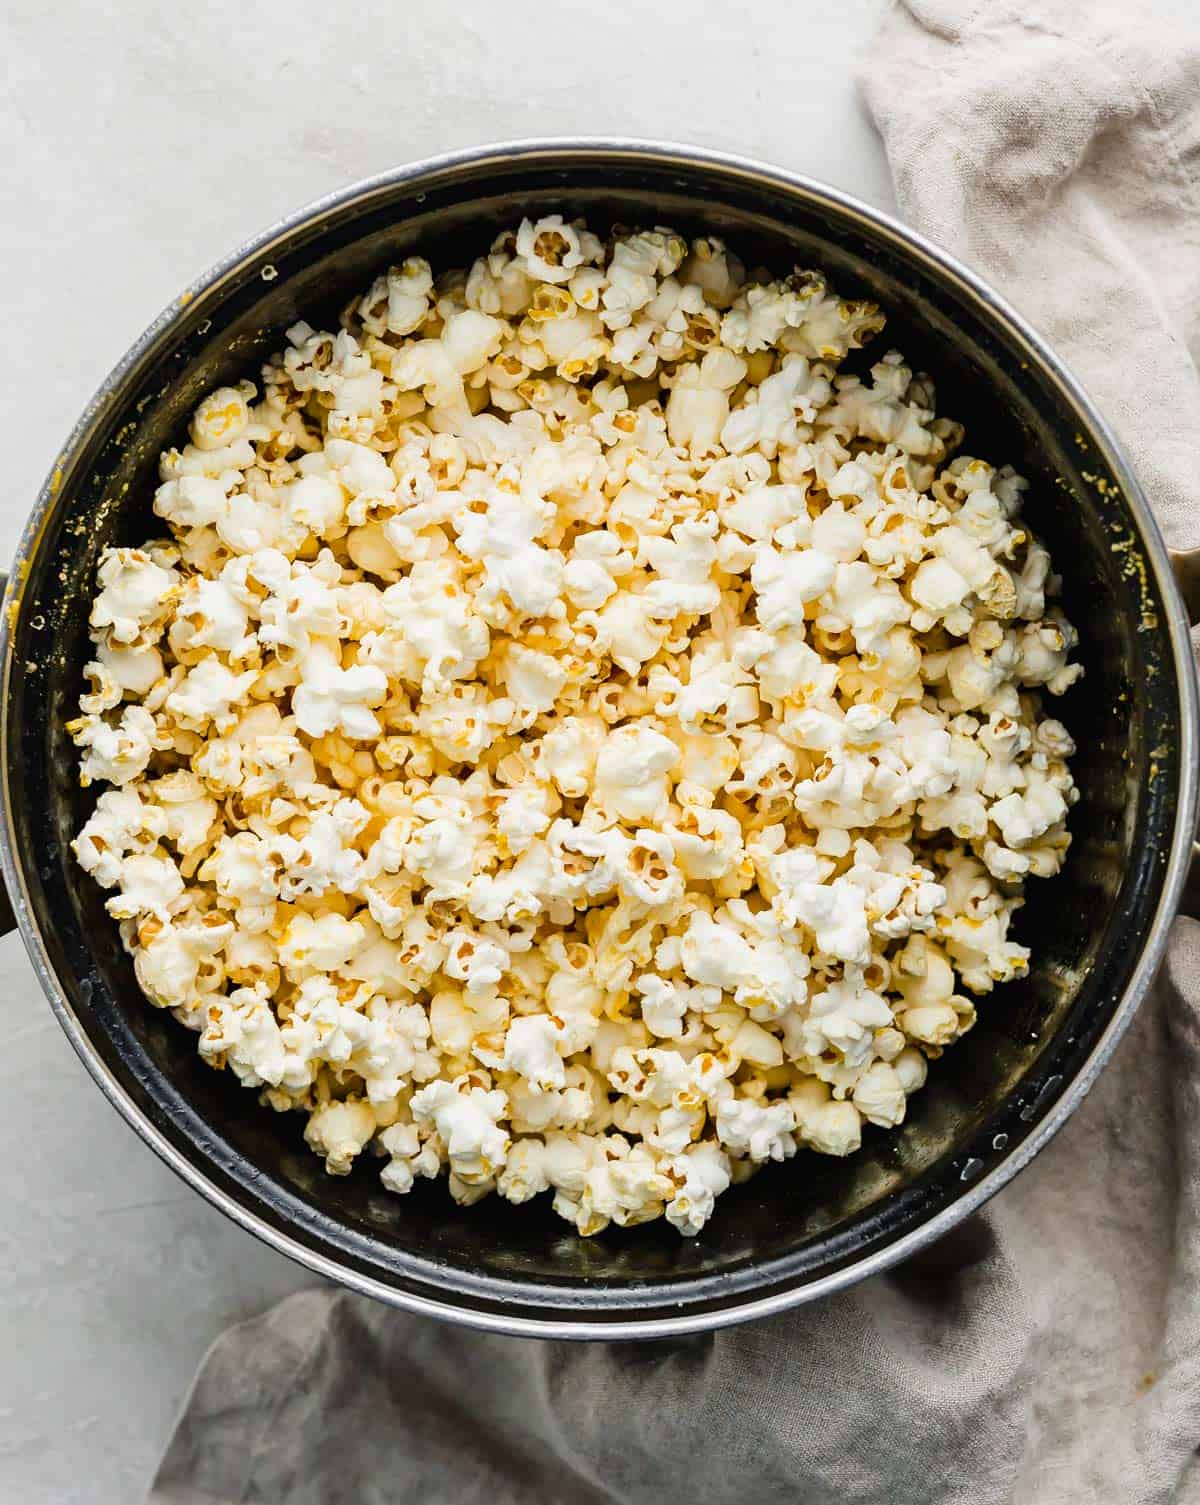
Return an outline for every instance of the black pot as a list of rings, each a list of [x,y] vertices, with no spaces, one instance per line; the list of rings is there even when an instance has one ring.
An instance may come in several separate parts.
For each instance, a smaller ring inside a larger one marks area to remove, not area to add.
[[[8,587],[0,643],[3,659],[1,856],[19,926],[45,991],[79,1054],[113,1103],[169,1165],[239,1223],[317,1272],[395,1304],[482,1327],[545,1336],[649,1336],[711,1327],[766,1314],[848,1285],[930,1244],[995,1192],[1046,1143],[1087,1091],[1153,978],[1186,874],[1196,806],[1197,695],[1185,615],[1152,514],[1104,423],[1058,360],[1004,302],[954,260],[896,223],[835,191],[773,169],[692,149],[638,143],[520,142],[436,159],[360,184],[301,212],[233,255],[168,308],[113,372],[72,434],[34,510]],[[700,1237],[686,1241],[662,1222],[582,1240],[540,1202],[516,1209],[495,1197],[464,1210],[428,1181],[402,1199],[385,1192],[366,1158],[349,1178],[330,1179],[302,1143],[300,1116],[279,1117],[197,1057],[194,1037],[144,1001],[99,891],[68,851],[95,797],[77,786],[75,753],[63,728],[75,710],[88,648],[86,620],[100,548],[161,533],[149,510],[159,450],[183,439],[188,412],[210,387],[253,374],[295,318],[329,319],[388,262],[420,250],[438,267],[468,264],[502,227],[553,208],[586,215],[593,226],[655,224],[726,236],[751,264],[822,266],[842,293],[873,297],[890,315],[886,338],[936,378],[942,410],[966,423],[970,453],[1016,464],[1031,480],[1027,515],[1065,575],[1063,606],[1080,631],[1085,677],[1055,708],[1079,741],[1070,859],[1053,883],[1031,882],[1016,933],[1034,949],[1032,974],[982,1000],[977,1028],[934,1065],[901,1130],[868,1134],[860,1153],[844,1161],[804,1153],[728,1192]]]

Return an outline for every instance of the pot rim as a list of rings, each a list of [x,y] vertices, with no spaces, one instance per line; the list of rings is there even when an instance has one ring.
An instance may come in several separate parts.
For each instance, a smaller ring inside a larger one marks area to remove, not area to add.
[[[101,383],[64,445],[37,497],[14,557],[0,612],[0,860],[22,939],[40,983],[72,1046],[112,1105],[172,1170],[239,1226],[320,1276],[396,1307],[490,1332],[527,1337],[590,1339],[649,1339],[711,1330],[770,1315],[839,1291],[901,1262],[944,1235],[999,1191],[1046,1145],[1087,1094],[1124,1033],[1159,968],[1187,874],[1196,819],[1200,719],[1196,673],[1186,615],[1157,521],[1113,433],[1068,367],[1010,304],[957,258],[893,216],[821,181],[746,157],[676,142],[621,137],[564,136],[500,141],[427,157],[360,180],[310,202],[241,244],[195,280],[158,315]],[[1120,484],[1162,598],[1180,694],[1180,782],[1175,826],[1160,900],[1131,979],[1086,1061],[1043,1119],[1017,1149],[932,1218],[875,1251],[816,1278],[723,1308],[650,1317],[624,1316],[575,1320],[567,1310],[551,1318],[453,1304],[379,1280],[297,1240],[241,1205],[151,1123],[93,1046],[57,979],[31,906],[13,836],[7,747],[14,630],[25,576],[53,512],[64,472],[129,369],[149,352],[193,300],[206,294],[250,260],[312,221],[381,189],[465,167],[524,158],[570,159],[581,156],[625,161],[652,160],[682,169],[710,168],[836,207],[841,213],[890,237],[935,276],[984,306],[1054,382]]]

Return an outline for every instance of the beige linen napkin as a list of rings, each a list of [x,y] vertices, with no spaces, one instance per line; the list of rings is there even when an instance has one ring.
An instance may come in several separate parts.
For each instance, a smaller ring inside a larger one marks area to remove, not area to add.
[[[300,1295],[221,1338],[206,1359],[150,1494],[153,1505],[384,1505],[542,1505],[620,1502],[624,1505],[816,1505],[835,1500],[864,1505],[1157,1505],[1200,1500],[1200,926],[1179,921],[1165,975],[1091,1096],[1057,1140],[985,1212],[972,1264],[924,1260],[789,1316],[675,1344],[574,1345],[494,1338],[452,1329],[326,1289]],[[1121,434],[1173,543],[1200,543],[1200,387],[1194,362],[1200,330],[1200,43],[1141,19],[1124,4],[909,2],[889,15],[865,63],[865,96],[885,138],[903,214],[991,277],[1073,363]]]

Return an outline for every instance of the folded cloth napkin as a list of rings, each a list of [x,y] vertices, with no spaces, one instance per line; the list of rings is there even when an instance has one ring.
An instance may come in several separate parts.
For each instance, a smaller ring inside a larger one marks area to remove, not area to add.
[[[856,1505],[1200,1503],[1200,924],[1178,922],[1164,975],[1099,1084],[1057,1140],[979,1218],[975,1235],[837,1297],[772,1320],[676,1343],[582,1345],[497,1338],[441,1326],[332,1290],[303,1293],[219,1339],[205,1361],[151,1491],[152,1505],[381,1505],[385,1502],[510,1505],[856,1501]],[[1200,45],[1116,5],[1062,0],[913,0],[889,13],[865,63],[865,96],[885,139],[904,215],[987,273],[1073,363],[1122,435],[1173,544],[1199,543],[1200,388],[1195,363],[1200,325]]]

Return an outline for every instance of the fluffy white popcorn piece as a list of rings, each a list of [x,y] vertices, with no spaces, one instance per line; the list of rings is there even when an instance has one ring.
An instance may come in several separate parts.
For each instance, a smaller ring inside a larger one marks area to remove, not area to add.
[[[686,685],[664,678],[664,688],[671,697],[671,714],[684,732],[698,734],[719,729],[729,731],[754,720],[759,710],[758,697],[748,674],[733,661],[698,650],[693,657],[690,677]]]
[[[530,1135],[516,1140],[512,1145],[507,1156],[504,1168],[497,1180],[497,1189],[500,1195],[513,1203],[521,1204],[550,1189],[551,1184],[548,1172],[549,1157],[545,1141],[536,1136]]]
[[[619,728],[605,738],[596,758],[593,790],[600,802],[616,816],[631,823],[651,821],[662,814],[667,803],[670,772],[679,762],[679,749],[671,739],[650,727],[632,725]]]
[[[230,446],[243,437],[250,420],[248,398],[254,395],[254,389],[247,384],[239,388],[224,387],[206,396],[194,411],[189,430],[192,442],[198,450],[209,451]]]
[[[316,1108],[310,1116],[305,1128],[305,1140],[316,1154],[323,1156],[326,1170],[329,1174],[340,1176],[350,1172],[354,1160],[374,1135],[377,1127],[377,1120],[370,1106],[362,1101],[346,1100],[331,1102]]]
[[[830,383],[825,377],[814,372],[808,360],[799,355],[787,355],[779,371],[765,379],[726,420],[721,435],[722,446],[731,453],[743,453],[754,447],[767,458],[774,458],[781,446],[798,443],[798,421],[811,424],[830,395]]]
[[[736,817],[724,811],[700,805],[689,805],[682,808],[678,817],[666,825],[664,834],[668,837],[675,861],[687,878],[699,880],[720,879],[740,861],[743,848],[742,828]]]
[[[368,633],[363,642],[365,659],[390,677],[416,685],[429,695],[445,689],[452,680],[469,679],[488,653],[491,636],[488,623],[472,613],[470,598],[459,586],[456,569],[439,560],[419,560],[407,576],[384,592],[383,605],[388,624],[384,631]]]
[[[154,513],[180,529],[204,529],[223,523],[230,517],[232,506],[228,486],[221,478],[207,475],[187,474],[165,482],[156,489],[154,500]]]
[[[539,1092],[548,1092],[565,1086],[565,1066],[557,1050],[561,1032],[547,1015],[532,1015],[512,1019],[505,1037],[504,1067],[524,1078]]]
[[[127,645],[153,641],[167,616],[174,596],[180,586],[180,578],[174,567],[160,565],[145,549],[109,548],[103,551],[97,574],[100,589],[93,603],[89,622],[102,639]]]
[[[536,221],[523,220],[515,236],[516,255],[526,275],[535,280],[553,284],[566,283],[585,260],[585,249],[580,233],[573,225],[565,223],[561,215],[550,215]]]
[[[527,850],[535,839],[542,834],[550,823],[546,793],[540,788],[519,788],[508,792],[500,799],[496,817],[496,825],[509,854],[518,855]]]
[[[717,988],[729,994],[756,1019],[773,1020],[805,1001],[810,964],[806,953],[780,938],[766,937],[752,942],[730,918],[718,922],[702,910],[693,912],[679,948],[680,963],[688,977],[704,986]]]
[[[649,1031],[658,1038],[671,1039],[678,1038],[683,1034],[685,1017],[692,1003],[690,989],[652,974],[639,979],[636,990],[641,999],[641,1015]]]
[[[335,648],[316,643],[305,655],[301,667],[302,678],[293,695],[292,708],[298,725],[308,736],[317,737],[339,730],[348,737],[363,739],[379,735],[379,722],[372,709],[386,699],[388,679],[382,670],[371,664],[357,664],[344,669]]]
[[[1047,779],[1036,777],[1036,770],[1031,770],[1028,784],[1023,791],[1011,793],[991,806],[989,813],[991,819],[999,828],[1007,846],[1014,848],[1023,847],[1044,834],[1067,815],[1067,805],[1062,792]]]
[[[142,705],[128,704],[123,708],[119,721],[111,722],[99,716],[89,715],[69,724],[68,728],[76,745],[84,752],[80,764],[80,781],[85,786],[97,781],[123,786],[135,780],[146,771],[156,744],[156,725],[153,717]]]
[[[730,412],[729,394],[746,375],[745,362],[728,350],[713,350],[698,364],[687,364],[679,373],[672,387],[666,410],[667,427],[671,442],[698,457],[714,453],[720,446],[720,437]]]
[[[563,593],[569,602],[579,610],[597,610],[617,591],[617,586],[610,572],[599,562],[586,558],[571,558],[563,567],[562,584]]]
[[[419,257],[407,258],[399,267],[390,267],[386,273],[378,278],[358,305],[358,314],[364,327],[369,333],[380,336],[384,334],[407,335],[418,329],[429,311],[433,280],[432,271],[427,261]]]
[[[415,1122],[432,1124],[445,1146],[449,1165],[455,1174],[468,1185],[478,1184],[495,1176],[503,1165],[510,1139],[499,1123],[506,1106],[505,1093],[473,1084],[467,1076],[452,1082],[440,1079],[428,1084],[413,1095],[411,1109]]]
[[[362,881],[365,866],[364,857],[351,845],[370,822],[369,812],[356,800],[342,799],[313,817],[304,833],[298,837],[283,835],[276,840],[275,851],[281,869],[279,883],[281,896],[291,901],[307,894],[320,895],[333,888],[352,894]]]
[[[361,923],[331,912],[314,916],[303,912],[295,915],[284,932],[279,947],[280,962],[285,968],[300,973],[312,969],[327,973],[335,970],[346,963],[366,938],[366,931]]]
[[[254,1087],[276,1085],[283,1078],[286,1056],[277,1021],[263,992],[257,989],[239,988],[227,995],[208,998],[198,1046],[201,1056],[213,1065],[228,1065],[243,1085]]]
[[[795,1114],[791,1105],[785,1101],[763,1106],[749,1099],[730,1098],[722,1101],[717,1108],[716,1127],[718,1140],[732,1153],[747,1156],[751,1161],[782,1160],[795,1153],[796,1144],[791,1132],[795,1129]]]
[[[218,913],[210,911],[196,921],[184,915],[165,923],[153,926],[135,960],[135,971],[139,984],[151,1002],[160,1007],[180,1010],[179,1017],[186,1019],[203,1015],[205,1000],[218,990],[224,980],[215,959],[233,939],[234,926]]]
[[[801,1145],[824,1154],[843,1156],[856,1152],[861,1145],[861,1115],[853,1102],[834,1099],[828,1086],[823,1082],[810,1077],[801,1081],[788,1098],[795,1115],[797,1138]]]
[[[599,753],[607,734],[604,722],[597,716],[564,716],[542,737],[537,746],[541,766],[560,794],[570,798],[580,798],[588,793],[592,783]]]
[[[865,899],[861,888],[844,878],[826,882],[795,882],[780,890],[780,909],[791,922],[805,926],[812,931],[818,951],[845,963],[864,966],[869,959],[870,946]]]
[[[237,674],[214,657],[206,657],[189,670],[178,685],[166,698],[165,707],[185,725],[200,727],[212,722],[219,730],[226,730],[236,718],[235,707],[245,703],[251,688],[258,678],[258,671],[252,668]]]
[[[467,994],[489,993],[500,981],[509,966],[510,958],[507,949],[495,942],[464,929],[453,933],[447,938],[447,949],[444,970],[448,977],[466,983]]]
[[[816,1057],[826,1050],[835,1051],[849,1067],[869,1065],[875,1031],[893,1024],[893,1013],[885,998],[859,982],[851,979],[841,979],[828,984],[824,991],[810,998],[808,1014],[800,1030],[805,1055]]]
[[[1021,517],[1028,485],[1012,470],[958,452],[964,435],[896,351],[852,377],[842,361],[883,326],[877,307],[844,300],[813,270],[766,280],[711,236],[689,243],[662,225],[600,236],[551,213],[505,231],[471,267],[455,271],[412,257],[384,271],[330,330],[297,321],[259,376],[203,397],[182,447],[162,454],[152,507],[168,536],[101,551],[75,739],[80,783],[102,788],[71,849],[102,890],[145,997],[196,1033],[201,1057],[307,1123],[306,1142],[336,1176],[370,1154],[392,1193],[437,1176],[464,1208],[494,1192],[518,1205],[542,1195],[580,1236],[665,1216],[685,1237],[699,1234],[727,1186],[795,1153],[854,1154],[866,1123],[895,1130],[936,1057],[974,1024],[974,996],[1027,973],[1032,957],[1010,934],[1027,882],[1056,873],[1069,855],[1073,739],[1044,708],[1082,673],[1049,555]]]
[[[549,711],[554,705],[566,682],[566,668],[550,654],[525,647],[516,642],[509,644],[505,657],[502,671],[504,687],[510,700],[517,706],[538,713]]]
[[[158,806],[142,800],[137,788],[119,788],[102,792],[92,814],[72,843],[72,848],[80,864],[104,889],[113,887],[119,882],[123,859],[134,852],[152,852],[166,833],[166,814]]]
[[[714,1211],[716,1198],[728,1188],[731,1181],[729,1159],[713,1141],[706,1141],[690,1147],[668,1163],[667,1174],[677,1188],[668,1203],[665,1216],[684,1236],[693,1236],[699,1233]]]
[[[756,613],[763,628],[770,634],[804,624],[806,604],[823,596],[833,583],[836,565],[833,559],[816,549],[804,549],[783,553],[764,546],[758,551],[751,573],[751,580],[756,593]]]
[[[176,653],[190,653],[207,646],[238,660],[253,650],[253,639],[247,635],[248,613],[246,607],[226,581],[193,577],[176,606],[176,620],[171,629],[171,646]]]
[[[380,1174],[385,1188],[402,1195],[411,1189],[417,1176],[433,1178],[439,1174],[441,1163],[435,1142],[427,1137],[423,1141],[415,1124],[401,1122],[390,1125],[378,1135],[378,1143],[390,1158]]]
[[[643,541],[643,553],[656,577],[647,588],[646,595],[655,614],[660,616],[705,615],[716,609],[720,598],[719,588],[710,577],[718,558],[714,540],[717,527],[717,517],[711,516],[707,522],[683,522],[672,527],[670,539],[650,536]]]
[[[885,1061],[875,1061],[859,1078],[855,1085],[852,1097],[854,1105],[865,1120],[885,1128],[893,1128],[903,1121],[906,1105],[906,1090],[903,1078],[893,1065]]]
[[[136,852],[122,860],[117,882],[118,894],[106,901],[105,907],[116,919],[127,919],[147,914],[164,920],[178,907],[184,896],[184,881],[176,864],[168,855],[157,852]]]
[[[101,640],[97,645],[97,658],[85,666],[84,675],[93,686],[91,694],[80,696],[80,709],[87,715],[101,715],[119,705],[126,694],[136,697],[145,697],[166,674],[162,654],[152,646],[133,648]]]

